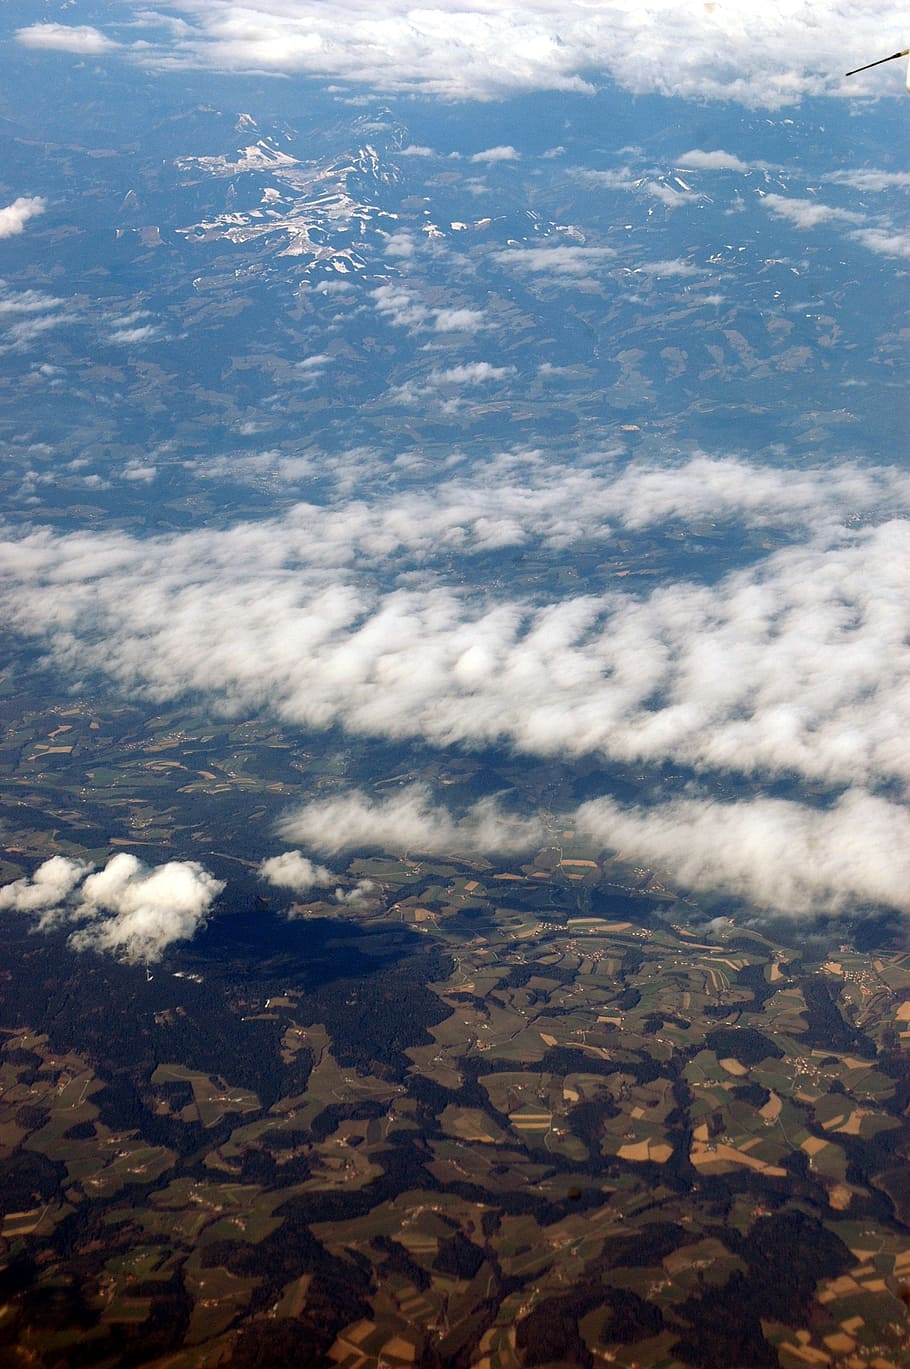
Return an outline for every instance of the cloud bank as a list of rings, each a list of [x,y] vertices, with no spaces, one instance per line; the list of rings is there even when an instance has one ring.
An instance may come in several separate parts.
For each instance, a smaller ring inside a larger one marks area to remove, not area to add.
[[[67,939],[72,949],[110,952],[127,962],[155,962],[173,942],[191,939],[205,921],[224,885],[195,861],[174,861],[151,869],[130,853],[118,853],[98,872],[88,873],[90,867],[77,860],[56,855],[38,867],[31,880],[21,879],[0,889],[0,907],[37,915],[36,928],[42,930],[73,923],[79,924]]]
[[[634,93],[655,93],[691,99],[733,100],[752,107],[778,108],[809,96],[899,92],[902,75],[887,68],[845,81],[841,73],[853,64],[905,45],[906,12],[890,0],[862,0],[847,9],[842,0],[756,0],[749,6],[656,0],[644,8],[633,0],[502,0],[453,0],[429,9],[406,0],[388,0],[381,11],[353,0],[179,0],[154,8],[135,2],[128,31],[133,59],[154,67],[211,67],[222,71],[299,73],[384,91],[418,91],[450,100],[503,98],[539,89],[586,93],[606,78]],[[44,23],[19,29],[18,40],[28,47],[103,55],[119,45],[97,28]]]
[[[910,721],[910,649],[907,639],[910,520],[895,518],[869,526],[835,521],[838,499],[879,504],[903,488],[898,474],[844,473],[809,477],[755,468],[755,480],[742,482],[745,462],[717,471],[714,493],[702,485],[703,463],[675,480],[671,473],[639,468],[610,481],[583,475],[547,508],[509,482],[467,498],[465,486],[446,489],[421,524],[418,495],[366,509],[354,501],[320,515],[307,506],[282,519],[143,540],[120,534],[35,532],[0,544],[0,607],[9,626],[44,642],[50,659],[75,682],[94,672],[156,701],[202,692],[231,712],[268,707],[293,723],[320,728],[337,724],[360,735],[421,738],[435,745],[506,744],[533,755],[583,755],[754,774],[790,774],[841,785],[910,780],[910,754],[904,742]],[[761,490],[768,494],[768,518],[812,518],[816,532],[708,585],[677,578],[643,594],[607,586],[600,592],[520,598],[460,584],[439,572],[389,587],[389,575],[481,548],[609,542],[612,533],[599,521],[607,504],[628,527],[716,506],[755,517]],[[588,490],[602,502],[573,503]]]
[[[910,811],[860,790],[848,790],[829,810],[798,803],[765,798],[729,804],[688,798],[650,808],[625,809],[608,798],[591,801],[577,810],[577,831],[634,859],[667,872],[677,885],[696,891],[720,890],[791,916],[840,912],[859,903],[880,903],[910,912]]]
[[[751,808],[673,811],[674,826],[694,834],[729,832],[741,865],[686,865],[680,879],[704,888],[710,879],[798,911],[836,899],[893,900],[899,890],[856,859],[853,874],[833,860],[811,887],[783,885],[783,860],[748,864],[746,831],[790,833],[790,851],[826,853],[844,840],[849,817],[869,851],[886,850],[905,818],[910,769],[910,487],[906,473],[886,468],[834,466],[787,471],[750,462],[696,457],[678,468],[637,461],[618,471],[603,457],[573,468],[535,453],[507,454],[426,488],[291,508],[283,517],[141,540],[124,533],[17,531],[0,544],[0,612],[11,629],[33,640],[77,688],[101,675],[123,691],[161,702],[196,695],[230,714],[271,710],[293,725],[444,746],[505,746],[536,757],[599,757],[603,763],[688,767],[707,778],[748,775],[760,784],[783,778],[843,792],[842,807]],[[472,559],[511,548],[557,556],[561,549],[607,552],[624,532],[698,522],[728,529],[776,529],[774,539],[751,538],[751,562],[705,582],[679,572],[631,589],[608,568],[590,574],[585,593],[553,578],[517,595],[514,576],[472,572]],[[311,852],[375,845],[394,850],[511,850],[539,839],[540,827],[509,820],[494,802],[456,818],[418,787],[379,801],[358,793],[289,815],[281,835]],[[658,810],[646,818],[616,812],[601,827],[604,844],[638,845],[643,859],[676,861]]]

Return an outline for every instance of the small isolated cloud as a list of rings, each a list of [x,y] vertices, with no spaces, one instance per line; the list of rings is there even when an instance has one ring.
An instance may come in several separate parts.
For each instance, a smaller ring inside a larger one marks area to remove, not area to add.
[[[138,483],[152,483],[157,475],[157,466],[144,463],[138,460],[128,462],[120,473],[122,479]]]
[[[910,172],[891,172],[873,168],[867,168],[862,170],[836,172],[825,176],[824,180],[839,184],[845,184],[855,189],[865,192],[881,192],[892,189],[907,190],[910,186]]]
[[[657,199],[667,207],[673,209],[677,208],[686,203],[693,203],[699,199],[698,193],[680,189],[658,180],[646,180],[641,187],[642,191]]]
[[[316,864],[303,855],[299,850],[292,850],[262,861],[258,868],[259,876],[277,888],[288,889],[295,893],[304,893],[315,887],[333,885],[337,878],[326,868]]]
[[[375,847],[392,852],[448,853],[457,852],[512,852],[530,849],[545,837],[540,819],[511,817],[503,811],[495,797],[478,801],[458,820],[443,806],[435,805],[428,787],[414,783],[388,798],[375,800],[358,789],[340,798],[310,803],[283,819],[280,829],[283,836],[330,854],[344,850]]]
[[[335,359],[330,353],[318,353],[311,355],[296,363],[295,369],[303,379],[310,379],[314,380],[320,378]]]
[[[335,901],[345,907],[356,909],[366,907],[379,888],[374,882],[368,879],[360,879],[354,887],[346,890],[341,887],[335,889]]]
[[[437,331],[454,331],[474,333],[488,326],[483,311],[466,308],[439,309],[436,313],[434,326]]]
[[[628,856],[663,869],[681,887],[702,891],[723,891],[793,916],[836,912],[857,904],[883,904],[910,912],[910,811],[860,789],[850,789],[829,809],[782,800],[760,799],[727,804],[704,800],[685,799],[651,808],[624,808],[608,798],[584,803],[577,813],[577,830]]]
[[[677,159],[677,163],[680,167],[703,170],[725,170],[743,172],[750,170],[750,166],[735,155],[719,150],[706,151],[698,149],[692,149]]]
[[[418,242],[411,233],[406,230],[387,235],[383,251],[385,255],[402,259],[407,259],[413,256],[418,248]]]
[[[664,259],[644,263],[634,269],[632,274],[642,274],[659,278],[679,277],[688,278],[704,274],[704,270],[683,259]]]
[[[10,204],[0,209],[0,239],[18,235],[22,233],[29,220],[44,213],[46,209],[46,201],[41,197],[34,196],[30,197],[19,197]]]
[[[427,323],[431,315],[429,308],[417,299],[406,287],[395,284],[385,284],[375,288],[371,293],[378,311],[393,326],[411,329],[420,328]]]
[[[157,334],[157,328],[153,325],[141,325],[136,327],[122,328],[113,330],[108,336],[108,341],[117,345],[134,345],[153,339]]]
[[[431,157],[436,155],[433,148],[425,145],[409,144],[405,148],[401,149],[398,155],[412,157]]]
[[[855,212],[841,209],[813,200],[787,197],[776,194],[766,194],[761,203],[774,214],[787,220],[804,229],[810,229],[822,223],[831,222],[862,223],[864,215]]]
[[[545,273],[552,276],[587,277],[615,256],[613,248],[573,245],[555,245],[529,248],[508,248],[495,253],[496,257],[503,265],[532,274]]]
[[[30,49],[59,51],[85,55],[99,55],[117,50],[121,46],[91,25],[67,25],[55,23],[41,23],[18,29],[15,37],[20,44]]]
[[[488,164],[519,160],[520,156],[519,152],[511,145],[498,145],[472,155],[469,159],[471,163],[483,163]]]
[[[173,942],[189,939],[201,928],[224,885],[195,861],[176,861],[151,869],[130,853],[117,853],[103,870],[88,875],[89,866],[71,858],[53,857],[38,868],[31,880],[20,880],[0,889],[0,907],[38,914],[38,931],[70,923],[82,924],[69,936],[69,945],[76,950],[108,951],[129,962],[156,961]]]
[[[428,374],[425,382],[410,381],[389,391],[389,397],[393,403],[404,405],[425,400],[441,389],[452,387],[465,388],[503,380],[516,374],[515,366],[496,366],[486,361],[478,361],[460,364],[446,368],[434,368]],[[458,400],[446,400],[447,405],[458,404]]]
[[[910,258],[910,236],[906,233],[894,232],[873,228],[865,228],[850,234],[854,239],[870,250],[882,255],[903,258]]]
[[[443,369],[435,369],[430,372],[429,380],[432,385],[474,385],[504,379],[515,374],[517,369],[513,366],[497,366],[485,361],[466,363]]]

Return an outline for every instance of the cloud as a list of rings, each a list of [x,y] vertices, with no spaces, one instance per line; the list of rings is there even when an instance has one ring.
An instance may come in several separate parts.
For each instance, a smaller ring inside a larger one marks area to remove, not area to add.
[[[822,223],[831,222],[858,223],[863,221],[863,215],[855,212],[841,209],[813,200],[786,197],[776,194],[767,194],[762,197],[762,205],[779,217],[785,218],[800,228],[810,229]]]
[[[64,902],[91,867],[80,860],[55,855],[40,865],[31,879],[21,879],[0,888],[0,909],[12,909],[19,912],[44,912],[54,909]]]
[[[449,308],[436,311],[434,326],[437,331],[454,331],[474,333],[488,326],[485,316],[483,311],[467,308]]]
[[[903,258],[910,258],[910,237],[907,233],[895,232],[874,228],[865,228],[850,234],[854,239],[870,250],[882,255]]]
[[[69,945],[76,950],[108,951],[127,961],[156,961],[173,942],[190,939],[205,921],[217,896],[225,886],[195,861],[174,861],[151,869],[130,853],[117,853],[101,871],[89,874],[90,867],[71,858],[53,857],[38,868],[31,881],[20,880],[0,889],[0,906],[40,914],[36,927],[40,930],[73,922],[81,924],[69,937]]]
[[[111,951],[129,962],[158,960],[168,946],[175,942],[192,938],[205,921],[215,900],[225,886],[195,861],[175,861],[150,869],[132,854],[120,853],[111,858],[104,870],[88,876],[83,883],[75,916],[85,924],[68,939],[75,950]]]
[[[55,23],[40,23],[16,30],[16,38],[20,44],[30,49],[59,51],[85,55],[98,55],[116,51],[120,45],[109,38],[101,31],[89,25],[67,25]]]
[[[383,251],[385,255],[405,259],[412,257],[418,249],[419,243],[409,231],[400,231],[395,233],[387,235]]]
[[[296,893],[304,893],[316,886],[327,886],[336,882],[336,877],[327,869],[314,863],[296,849],[262,861],[258,868],[260,876],[275,887],[289,889]]]
[[[299,504],[281,518],[140,540],[124,533],[34,531],[0,543],[0,612],[10,629],[33,639],[77,687],[97,673],[127,691],[160,701],[202,693],[231,713],[267,707],[298,726],[344,728],[353,735],[421,739],[433,745],[506,745],[537,756],[583,756],[765,776],[790,775],[846,787],[910,781],[910,660],[905,613],[910,545],[907,474],[845,466],[790,472],[747,462],[699,459],[679,468],[638,465],[613,473],[595,455],[590,469],[578,471],[540,456],[512,454],[488,470],[369,503],[360,496],[325,510]],[[787,532],[785,544],[706,584],[679,575],[647,590],[607,577],[588,593],[571,593],[552,580],[528,598],[471,575],[471,557],[491,548],[609,546],[617,530],[712,517],[753,527],[777,526]]]
[[[385,284],[372,289],[371,295],[380,314],[394,326],[415,329],[425,326],[431,317],[431,310],[414,296],[407,288],[398,284]]]
[[[43,312],[64,305],[64,300],[52,296],[44,295],[37,291],[29,290],[13,293],[7,293],[5,282],[0,281],[0,315],[23,313],[27,314]]]
[[[613,248],[566,245],[557,245],[529,248],[506,248],[495,253],[497,260],[505,266],[533,274],[544,273],[554,276],[566,276],[571,277],[588,276],[616,256]]]
[[[115,329],[107,335],[107,340],[111,343],[118,345],[133,345],[150,340],[156,337],[158,333],[157,327],[153,325],[143,325],[135,327]]]
[[[296,840],[330,855],[344,850],[377,847],[388,852],[426,854],[488,852],[508,853],[530,849],[541,842],[545,834],[542,822],[535,818],[519,818],[506,814],[495,797],[478,801],[459,819],[444,807],[434,803],[428,787],[416,783],[387,798],[374,799],[357,789],[339,798],[312,802],[287,815],[280,824],[281,835],[290,840]]]
[[[487,384],[503,380],[516,374],[515,366],[496,366],[486,360],[459,364],[446,368],[433,368],[428,374],[425,381],[410,381],[389,391],[391,402],[402,405],[418,403],[442,390],[453,387],[462,388]],[[461,401],[449,399],[443,402],[450,407]]]
[[[857,904],[880,903],[910,912],[910,810],[861,790],[850,789],[829,808],[764,798],[728,804],[688,798],[650,808],[624,808],[609,799],[592,800],[577,811],[577,831],[625,854],[629,858],[665,870],[676,885],[696,891],[722,891],[792,916],[840,912]]]
[[[705,274],[704,270],[683,259],[663,259],[644,263],[632,269],[631,274],[642,274],[658,278],[681,277],[691,277]]]
[[[19,197],[10,204],[4,207],[0,207],[0,239],[18,235],[22,233],[29,220],[44,213],[46,209],[46,200],[41,197],[33,196],[31,197]]]
[[[440,332],[459,332],[476,333],[488,326],[484,311],[458,306],[437,308],[426,305],[405,285],[388,283],[372,289],[371,296],[380,314],[393,326],[405,328],[412,332],[430,329]],[[387,242],[385,252],[408,257],[415,248],[414,240],[409,237],[406,244],[399,241],[401,235],[394,235]]]
[[[677,165],[687,168],[702,170],[717,170],[741,172],[746,172],[751,169],[750,164],[743,161],[735,155],[719,149],[708,151],[697,149],[692,149],[675,159]]]
[[[515,366],[497,366],[485,361],[478,361],[459,364],[449,368],[433,369],[429,375],[430,385],[474,385],[504,379],[516,373]]]
[[[380,91],[416,91],[450,100],[491,100],[539,90],[590,93],[604,77],[630,92],[692,99],[731,100],[751,107],[778,108],[809,96],[855,97],[901,90],[900,73],[885,69],[845,81],[841,74],[847,61],[844,34],[849,29],[849,51],[861,56],[881,51],[882,33],[903,33],[905,14],[896,4],[880,0],[860,0],[847,14],[841,0],[759,0],[746,11],[740,6],[719,4],[692,5],[686,0],[655,0],[646,8],[627,0],[528,0],[479,5],[473,0],[451,0],[443,6],[420,7],[411,0],[390,0],[380,9],[347,0],[170,0],[173,21],[146,10],[137,13],[150,35],[131,57],[153,67],[210,67],[224,71],[301,73]],[[20,31],[20,41],[34,47],[62,47],[79,52],[107,52],[114,44],[96,29],[42,23]]]
[[[472,155],[468,160],[472,163],[479,163],[492,164],[507,161],[519,160],[520,154],[512,145],[501,145],[492,147]]]
[[[864,192],[881,192],[892,189],[907,190],[910,186],[910,172],[892,172],[871,168],[865,168],[860,170],[831,173],[824,177],[826,181],[846,185]]]

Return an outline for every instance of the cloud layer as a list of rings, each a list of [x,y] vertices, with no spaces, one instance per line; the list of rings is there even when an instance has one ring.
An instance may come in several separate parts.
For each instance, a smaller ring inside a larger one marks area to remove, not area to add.
[[[387,91],[416,90],[448,99],[494,99],[536,90],[589,91],[606,76],[631,92],[733,100],[752,106],[779,107],[807,95],[897,91],[901,75],[887,68],[845,81],[841,75],[849,66],[904,45],[906,14],[890,0],[862,0],[848,9],[841,0],[758,0],[748,7],[720,4],[691,5],[684,0],[655,0],[645,8],[630,0],[527,0],[523,5],[476,0],[453,0],[433,8],[422,8],[407,0],[390,0],[380,11],[357,0],[174,0],[157,10],[135,3],[133,23],[124,23],[119,35],[135,59],[152,66],[205,66],[227,71],[297,72]],[[18,30],[19,41],[29,47],[102,55],[120,45],[108,34],[91,27],[43,23]],[[484,155],[507,156],[510,148],[494,148]]]
[[[202,691],[233,711],[268,706],[295,723],[377,736],[418,737],[438,745],[504,743],[535,755],[585,755],[773,775],[789,773],[842,785],[910,779],[910,754],[903,743],[910,721],[910,647],[906,644],[910,522],[896,519],[871,526],[837,526],[838,501],[881,503],[899,487],[903,477],[847,472],[798,477],[757,467],[746,481],[742,464],[702,463],[678,473],[637,468],[611,481],[583,475],[546,509],[529,491],[450,488],[424,509],[417,494],[368,509],[354,502],[323,513],[304,507],[286,519],[142,541],[124,535],[35,533],[0,545],[1,602],[8,624],[44,641],[52,659],[74,679],[93,671],[156,700]],[[532,601],[472,591],[430,575],[421,587],[386,587],[383,566],[403,569],[442,547],[449,554],[540,542],[576,546],[585,538],[610,540],[605,513],[628,526],[706,511],[715,508],[769,518],[814,517],[816,533],[710,585],[670,580],[644,596],[616,590]],[[567,505],[587,487],[596,498]]]
[[[706,777],[749,775],[761,784],[784,777],[846,792],[841,806],[746,807],[672,810],[674,830],[690,831],[689,864],[680,866],[662,816],[601,811],[603,843],[634,846],[643,859],[666,860],[692,888],[717,883],[798,911],[840,898],[896,899],[898,885],[852,857],[854,874],[826,854],[842,843],[850,820],[869,852],[885,850],[905,821],[910,756],[910,527],[907,477],[898,470],[836,466],[790,472],[753,463],[697,457],[675,469],[639,462],[615,472],[601,459],[573,469],[531,454],[511,453],[465,476],[367,501],[339,498],[330,507],[297,506],[282,518],[142,540],[124,534],[31,532],[0,544],[0,610],[9,626],[42,644],[49,660],[77,685],[97,674],[154,701],[202,694],[214,707],[247,714],[267,708],[294,725],[448,746],[505,746],[536,756],[689,767]],[[679,574],[630,591],[622,578],[592,576],[583,594],[546,581],[524,596],[515,595],[513,575],[471,577],[471,559],[518,547],[559,558],[560,549],[609,551],[617,536],[651,527],[694,523],[775,529],[775,539],[738,568],[708,583]],[[358,793],[290,815],[281,832],[287,840],[319,853],[369,845],[426,850],[512,850],[540,839],[539,823],[514,823],[492,802],[457,819],[418,787],[379,802]],[[790,830],[791,867],[821,851],[829,868],[804,887],[783,878],[784,860],[749,863],[747,829],[765,853]],[[712,823],[740,862],[691,864]],[[286,878],[327,879],[300,853],[279,858]]]
[[[195,861],[175,861],[150,869],[132,854],[121,852],[111,858],[103,870],[88,874],[90,867],[78,860],[56,855],[41,865],[30,880],[22,879],[0,889],[0,907],[35,915],[38,930],[74,923],[78,925],[68,938],[72,949],[110,952],[129,962],[155,962],[172,943],[192,938],[205,921],[214,902],[225,886]]]

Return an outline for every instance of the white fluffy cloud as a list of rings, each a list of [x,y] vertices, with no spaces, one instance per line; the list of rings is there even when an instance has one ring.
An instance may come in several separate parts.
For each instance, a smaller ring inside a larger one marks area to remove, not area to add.
[[[472,163],[484,163],[488,164],[506,161],[514,161],[519,159],[520,154],[512,145],[498,145],[479,152],[472,155],[469,159]]]
[[[829,810],[781,800],[761,799],[726,804],[685,798],[653,808],[626,809],[606,798],[583,805],[576,815],[578,831],[634,859],[667,871],[676,884],[697,891],[720,890],[789,915],[838,912],[856,903],[882,903],[910,912],[910,812],[905,808],[860,790],[849,790]]]
[[[328,853],[374,846],[390,852],[431,854],[484,852],[503,853],[527,850],[543,839],[544,829],[539,819],[510,817],[493,797],[477,802],[459,820],[444,807],[434,804],[428,788],[415,783],[386,798],[376,799],[356,790],[338,798],[308,803],[282,820],[280,831],[288,839],[301,841],[313,848]]]
[[[174,861],[151,869],[130,853],[117,853],[101,871],[89,874],[90,867],[71,858],[53,857],[39,867],[31,880],[20,880],[0,889],[0,907],[37,914],[38,929],[71,923],[80,924],[69,938],[69,945],[78,950],[110,951],[126,961],[156,961],[171,943],[191,938],[204,922],[224,885],[195,861]]]
[[[275,887],[291,890],[296,893],[304,893],[315,887],[330,885],[336,883],[336,878],[327,868],[317,865],[296,849],[262,861],[258,868],[260,876]]]
[[[872,850],[882,849],[876,833],[897,831],[910,778],[910,476],[897,470],[837,465],[788,471],[739,460],[696,457],[676,468],[640,462],[615,470],[606,455],[572,468],[541,454],[515,452],[434,485],[372,498],[339,495],[330,507],[297,506],[280,518],[142,540],[123,533],[34,531],[0,543],[0,613],[8,626],[41,642],[49,659],[77,683],[100,672],[126,691],[159,701],[202,693],[217,707],[246,714],[266,706],[300,727],[344,727],[351,735],[419,739],[434,745],[506,745],[528,754],[690,767],[707,776],[746,773],[762,781],[782,776],[856,792],[844,808],[806,809],[804,829],[824,851],[851,815]],[[709,583],[679,577],[631,590],[611,576],[583,595],[552,584],[524,599],[496,581],[478,586],[469,570],[472,556],[500,548],[606,548],[623,530],[694,522],[778,529],[776,550],[752,545],[752,562]],[[380,802],[360,794],[299,811],[282,830],[286,840],[318,852],[374,843],[392,849],[505,849],[533,838],[491,805],[454,818],[418,788]],[[834,881],[850,897],[895,897],[869,867]],[[754,860],[751,875],[713,867],[730,888],[759,890],[761,862]],[[767,900],[796,909],[817,896],[781,892],[769,867]],[[698,831],[733,820],[723,809],[674,813],[674,820],[699,815]],[[736,809],[753,827],[781,809]]]
[[[55,909],[65,901],[91,867],[79,860],[55,855],[40,865],[31,879],[21,879],[0,888],[0,909],[12,909],[19,912],[32,912],[43,913]]]
[[[773,213],[790,221],[800,228],[809,229],[826,222],[862,223],[864,215],[858,213],[831,206],[820,201],[782,196],[771,192],[762,198],[762,205]]]
[[[692,149],[676,158],[676,163],[681,167],[702,170],[726,170],[738,172],[746,172],[751,169],[749,163],[745,163],[737,156],[719,149],[711,150]]]
[[[46,209],[46,199],[36,196],[29,197],[19,197],[6,206],[0,208],[0,239],[18,235],[24,231],[26,225],[31,219],[44,213]]]
[[[629,91],[690,98],[735,100],[756,107],[781,107],[808,95],[896,92],[903,87],[899,72],[887,68],[845,81],[846,67],[904,45],[906,12],[892,0],[861,0],[847,8],[843,0],[757,0],[751,5],[691,4],[686,0],[655,0],[643,7],[634,0],[509,0],[450,0],[431,9],[406,0],[387,0],[381,11],[358,0],[171,0],[165,8],[176,17],[172,22],[137,0],[134,9],[143,44],[134,57],[156,66],[210,66],[221,70],[299,72],[383,90],[417,90],[451,99],[492,99],[535,90],[587,91],[606,76]],[[19,31],[19,40],[30,46],[103,53],[114,44],[93,28],[40,23]]]
[[[636,466],[618,477],[528,463],[508,481],[441,485],[434,496],[406,495],[369,508],[355,500],[324,512],[303,505],[283,519],[143,540],[123,534],[36,532],[0,543],[0,610],[9,626],[38,639],[73,681],[97,670],[123,687],[160,701],[200,690],[234,711],[268,705],[294,723],[376,736],[420,737],[434,744],[507,744],[537,755],[600,755],[625,761],[676,762],[708,770],[800,775],[841,785],[910,779],[910,647],[907,640],[910,564],[910,520],[842,524],[845,515],[907,509],[906,475],[839,468],[798,474],[703,458],[676,471]],[[422,584],[388,588],[387,572],[409,570],[431,559],[498,547],[610,542],[613,526],[738,514],[748,523],[789,525],[793,542],[710,585],[671,579],[648,593],[627,593],[617,581],[597,593],[522,600],[425,575]]]
[[[897,232],[876,228],[867,228],[858,230],[851,235],[865,247],[881,255],[903,258],[910,258],[910,234],[903,232]]]
[[[59,51],[85,55],[101,55],[117,50],[119,45],[98,29],[87,25],[69,25],[57,23],[39,23],[18,30],[16,35],[20,44],[31,49]]]

